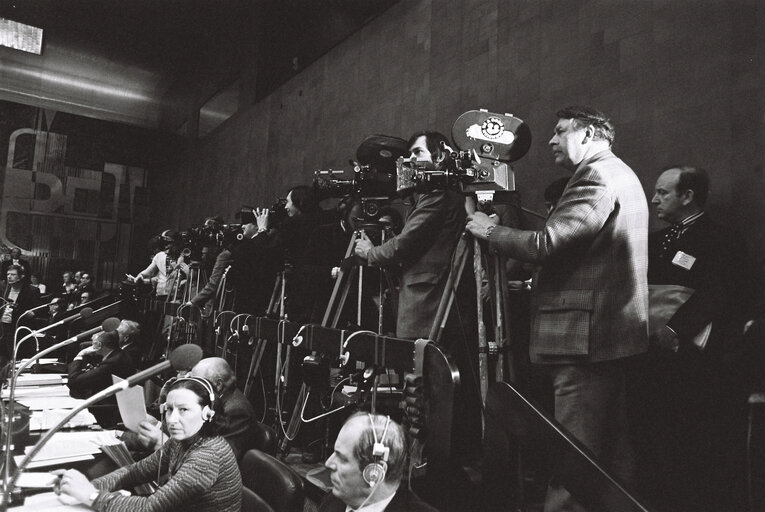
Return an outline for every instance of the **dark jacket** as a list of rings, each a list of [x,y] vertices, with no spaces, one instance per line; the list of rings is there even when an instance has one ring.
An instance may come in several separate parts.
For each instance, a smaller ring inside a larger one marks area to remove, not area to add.
[[[437,509],[422,501],[418,496],[407,489],[403,483],[402,484],[385,510],[385,512],[437,512]],[[322,501],[319,507],[319,512],[345,512],[346,504],[330,493]]]

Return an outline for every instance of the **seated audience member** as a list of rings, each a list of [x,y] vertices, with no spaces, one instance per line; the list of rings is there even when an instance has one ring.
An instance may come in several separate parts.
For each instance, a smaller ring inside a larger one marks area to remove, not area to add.
[[[78,302],[74,307],[83,305],[89,302],[95,298],[93,292],[88,290],[83,290],[85,291],[80,292]]]
[[[189,371],[189,376],[203,378],[212,383],[216,398],[225,416],[225,421],[222,425],[219,434],[229,442],[238,461],[246,449],[251,426],[254,419],[255,413],[251,404],[239,389],[235,387],[236,381],[233,371],[225,359],[216,357],[202,359]],[[122,438],[128,447],[134,449],[139,448],[155,450],[160,448],[167,435],[162,432],[159,422],[149,420],[141,423],[137,433],[125,433]],[[160,395],[160,402],[166,392],[164,388]],[[172,385],[170,380],[168,387]]]
[[[30,276],[30,285],[38,289],[41,295],[45,294],[47,290],[46,285],[40,282],[39,274],[33,272]]]
[[[90,292],[91,296],[91,300],[95,298],[96,292],[95,286],[93,284],[91,275],[87,272],[82,272],[80,280],[78,286],[77,284],[76,292],[80,293],[80,295],[85,292]]]
[[[406,440],[402,427],[386,416],[359,412],[352,415],[341,428],[334,446],[334,451],[324,464],[331,472],[332,492],[320,503],[319,512],[342,512],[350,510],[361,512],[396,512],[400,511],[431,512],[436,510],[412,493],[402,481],[406,464]]]
[[[111,512],[130,512],[144,510],[155,512],[186,510],[201,512],[239,512],[241,508],[242,480],[235,457],[229,445],[218,433],[224,421],[219,402],[215,399],[211,384],[204,379],[190,377],[177,379],[170,385],[166,401],[163,405],[163,421],[167,427],[170,438],[159,451],[140,461],[89,482],[83,474],[75,470],[58,470],[53,473],[60,477],[59,491],[94,509]],[[155,480],[158,474],[168,475],[169,479],[151,496],[134,496],[118,491],[131,489],[137,485]]]
[[[129,355],[121,350],[119,344],[119,335],[115,332],[102,332],[93,336],[93,345],[80,351],[69,365],[68,387],[73,398],[86,399],[113,384],[111,375],[115,375],[124,379],[135,373],[136,367]],[[112,426],[118,422],[120,418],[114,397],[109,397],[91,410],[101,426]]]
[[[140,335],[141,328],[139,323],[135,321],[123,319],[117,329],[119,340],[120,348],[129,355],[133,362],[139,367],[144,357],[144,348],[142,345]]]
[[[61,295],[73,293],[77,286],[74,280],[74,276],[73,272],[69,271],[65,271],[62,275],[62,283],[59,292]]]

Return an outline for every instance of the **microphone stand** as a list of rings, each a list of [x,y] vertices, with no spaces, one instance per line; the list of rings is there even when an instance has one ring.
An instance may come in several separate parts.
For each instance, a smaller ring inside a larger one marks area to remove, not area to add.
[[[10,473],[11,449],[11,438],[15,391],[18,376],[28,367],[33,363],[48,354],[54,351],[67,346],[80,340],[104,330],[104,326],[102,325],[65,340],[39,352],[29,359],[24,362],[16,372],[14,372],[17,346],[14,349],[10,370],[9,387],[9,401],[5,418],[3,419],[6,438],[4,447],[5,451],[4,458],[3,498],[2,503],[8,503],[7,499],[13,488],[8,486]],[[30,334],[21,340],[19,344],[29,338]],[[62,323],[69,319],[64,319],[57,323]]]
[[[127,389],[171,367],[185,368],[189,363],[188,359],[192,357],[198,362],[203,354],[200,346],[188,344],[183,347],[194,347],[193,349],[175,350],[179,357],[175,358],[171,354],[169,359],[144,370],[93,395],[75,408],[52,428],[38,441],[30,452],[22,459],[4,493],[0,510],[5,510],[9,502],[9,497],[21,474],[27,466],[59,429],[65,425],[80,412],[103,399],[114,395],[119,392]],[[75,341],[77,339],[71,339],[59,344]]]

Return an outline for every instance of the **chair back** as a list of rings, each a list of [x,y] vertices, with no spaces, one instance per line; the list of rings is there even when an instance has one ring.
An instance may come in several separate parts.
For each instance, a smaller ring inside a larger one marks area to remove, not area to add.
[[[277,444],[277,438],[274,429],[260,422],[253,422],[250,432],[250,441],[247,448],[250,449],[255,449],[273,456],[276,456]]]
[[[243,486],[242,493],[242,503],[241,512],[276,512],[272,507],[261,498],[253,491]]]
[[[256,449],[246,451],[240,466],[244,487],[254,492],[272,508],[281,512],[302,512],[305,494],[303,482],[300,476],[291,468],[283,462],[274,457]]]

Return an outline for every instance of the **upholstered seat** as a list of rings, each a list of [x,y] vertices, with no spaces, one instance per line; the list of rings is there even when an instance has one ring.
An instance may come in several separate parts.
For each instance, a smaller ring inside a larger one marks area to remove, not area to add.
[[[254,492],[274,510],[282,512],[302,512],[304,503],[304,488],[302,479],[293,469],[278,459],[259,450],[253,449],[245,453],[240,466],[244,487]],[[267,510],[254,508],[255,511]]]

